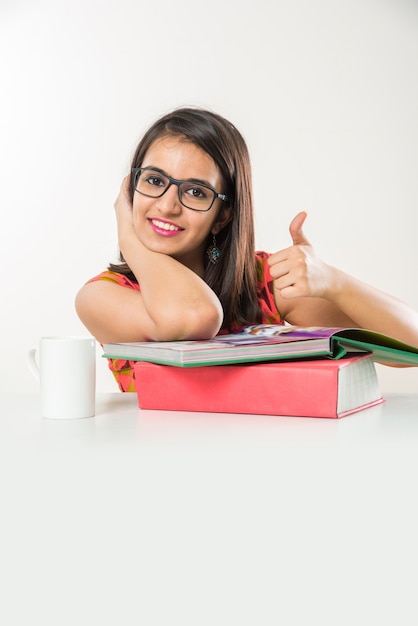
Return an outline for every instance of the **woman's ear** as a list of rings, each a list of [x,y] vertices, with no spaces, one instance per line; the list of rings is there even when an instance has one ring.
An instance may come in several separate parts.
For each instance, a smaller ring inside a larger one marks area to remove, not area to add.
[[[216,221],[213,226],[211,232],[215,235],[219,233],[232,219],[232,209],[231,205],[221,209]]]

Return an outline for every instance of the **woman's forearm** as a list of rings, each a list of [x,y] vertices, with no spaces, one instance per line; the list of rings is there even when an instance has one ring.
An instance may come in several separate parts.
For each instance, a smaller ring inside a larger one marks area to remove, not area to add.
[[[360,327],[366,328],[389,335],[407,343],[418,346],[418,313],[400,300],[360,281],[335,268],[331,268],[333,275],[332,287],[326,295],[327,299],[340,309]]]
[[[149,250],[142,244],[133,232],[124,236],[121,242],[124,258],[137,279],[140,286],[143,305],[150,321],[151,340],[205,339],[214,336],[220,329],[223,318],[223,312],[219,299],[204,281],[193,271],[170,256]]]

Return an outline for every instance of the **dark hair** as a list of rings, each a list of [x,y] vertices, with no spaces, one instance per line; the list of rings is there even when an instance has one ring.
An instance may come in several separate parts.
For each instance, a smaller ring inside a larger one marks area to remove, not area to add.
[[[254,323],[260,320],[259,304],[257,299],[252,184],[250,159],[245,141],[235,126],[218,114],[199,108],[179,108],[165,115],[156,121],[145,134],[137,147],[133,157],[131,167],[141,167],[145,154],[156,140],[166,136],[181,137],[200,148],[211,157],[221,172],[225,186],[223,192],[228,195],[232,212],[230,221],[216,236],[217,245],[221,253],[217,264],[212,264],[206,259],[204,279],[217,295],[222,305],[224,313],[224,327],[230,328],[232,324],[244,325]],[[109,268],[120,273],[128,274],[132,279],[136,280],[127,264],[120,265],[111,264]],[[130,194],[133,201],[134,188],[131,180]]]

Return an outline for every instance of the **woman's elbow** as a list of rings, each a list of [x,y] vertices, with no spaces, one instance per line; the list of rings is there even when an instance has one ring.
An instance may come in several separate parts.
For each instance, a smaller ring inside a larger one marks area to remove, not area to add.
[[[193,339],[202,339],[200,340],[211,339],[216,335],[217,335],[222,325],[223,319],[223,313],[221,305],[217,306],[211,306],[206,308],[204,312],[198,312],[193,320],[191,320],[190,331],[190,338]]]
[[[216,305],[207,305],[203,309],[195,308],[191,308],[186,314],[183,310],[182,314],[177,316],[172,312],[168,319],[164,320],[160,319],[154,335],[150,340],[161,341],[192,340],[205,340],[212,339],[219,331],[222,325],[223,319],[223,312],[221,306]]]

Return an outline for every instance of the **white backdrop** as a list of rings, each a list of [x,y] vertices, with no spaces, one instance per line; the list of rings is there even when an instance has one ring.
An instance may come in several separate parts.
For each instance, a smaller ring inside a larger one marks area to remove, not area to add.
[[[288,224],[295,213],[303,208],[310,214],[304,230],[324,259],[418,307],[416,232],[418,199],[418,3],[413,0],[227,0],[182,0],[151,3],[140,0],[0,0],[1,96],[0,100],[1,254],[2,276],[1,316],[3,332],[0,366],[0,390],[31,392],[37,387],[25,365],[25,353],[44,334],[86,334],[74,311],[74,295],[83,282],[103,269],[117,254],[113,203],[139,137],[155,118],[176,106],[194,104],[211,108],[231,119],[246,137],[252,156],[257,217],[257,248],[274,251],[289,245]],[[384,391],[411,390],[417,387],[418,371],[378,368]],[[117,389],[98,350],[98,391]]]

